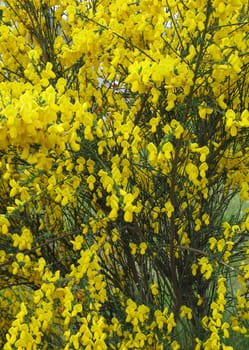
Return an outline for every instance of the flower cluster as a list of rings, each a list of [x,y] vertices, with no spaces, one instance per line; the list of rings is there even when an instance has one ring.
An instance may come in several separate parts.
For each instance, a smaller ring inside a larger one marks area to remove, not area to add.
[[[249,77],[248,0],[140,0],[136,1],[106,0],[44,0],[9,0],[0,4],[0,292],[0,347],[4,349],[88,349],[174,349],[231,350],[239,336],[248,345],[249,212],[247,208],[249,197]]]

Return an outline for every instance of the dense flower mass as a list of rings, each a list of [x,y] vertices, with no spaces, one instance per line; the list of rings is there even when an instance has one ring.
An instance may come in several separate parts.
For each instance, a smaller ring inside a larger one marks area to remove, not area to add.
[[[248,0],[128,0],[44,0],[15,0],[1,2],[0,20],[0,262],[0,347],[5,350],[70,349],[100,350],[111,349],[189,349],[218,350],[247,349],[249,345],[249,214],[248,206],[249,196],[249,13]]]

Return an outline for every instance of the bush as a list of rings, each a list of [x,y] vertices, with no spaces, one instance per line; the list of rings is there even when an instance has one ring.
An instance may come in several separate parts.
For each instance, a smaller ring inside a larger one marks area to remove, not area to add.
[[[20,0],[7,2],[2,5],[0,32],[1,47],[0,140],[1,163],[0,236],[0,296],[1,348],[6,349],[196,349],[217,349],[230,350],[240,342],[240,349],[248,347],[249,216],[245,205],[249,199],[248,153],[249,149],[248,72],[248,3],[244,0],[210,1],[105,1],[50,1]]]

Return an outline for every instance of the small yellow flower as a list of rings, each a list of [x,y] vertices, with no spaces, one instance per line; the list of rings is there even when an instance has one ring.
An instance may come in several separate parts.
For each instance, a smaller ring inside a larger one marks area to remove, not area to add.
[[[82,246],[84,239],[82,235],[77,235],[73,241],[70,242],[73,244],[73,249],[76,250],[80,250]]]
[[[216,248],[217,241],[215,237],[210,237],[212,238],[209,238],[210,249],[213,250],[214,250],[215,246]]]
[[[191,268],[192,270],[192,275],[195,276],[197,275],[198,265],[196,264],[192,264]]]
[[[213,267],[212,266],[209,262],[208,258],[207,257],[203,257],[198,259],[198,263],[200,267],[200,270],[203,275],[206,279],[210,279],[211,276],[213,271]]]
[[[151,284],[150,287],[151,291],[154,296],[158,295],[159,291],[158,293],[158,284],[154,283],[156,284]]]
[[[139,246],[140,250],[140,254],[143,255],[145,254],[147,248],[147,244],[144,242],[142,242],[142,244],[141,242]]]
[[[136,254],[137,250],[137,245],[134,243],[129,243],[129,246],[131,250],[131,254],[134,255]]]
[[[182,307],[181,305],[180,312],[180,317],[184,318],[186,316],[190,321],[192,318],[192,312],[191,308],[188,307],[184,305]]]
[[[180,348],[180,347],[179,343],[175,340],[171,343],[171,349],[174,350],[179,350]]]
[[[223,239],[219,239],[221,240],[218,240],[217,244],[217,248],[219,252],[222,252],[226,244],[226,241]]]

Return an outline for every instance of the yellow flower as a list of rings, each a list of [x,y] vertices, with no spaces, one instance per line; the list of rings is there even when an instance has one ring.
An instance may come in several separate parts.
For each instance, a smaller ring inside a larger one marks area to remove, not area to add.
[[[164,154],[165,158],[166,159],[170,160],[171,159],[174,152],[174,150],[173,146],[171,142],[167,142],[163,145],[162,150]]]
[[[156,161],[157,155],[157,148],[153,143],[149,143],[147,147],[149,154],[149,161],[153,163],[154,163],[155,159]]]
[[[73,249],[76,250],[80,250],[82,246],[84,239],[82,235],[77,235],[74,240],[75,241],[71,241],[71,242],[73,245]]]
[[[210,249],[213,250],[214,250],[214,249],[216,246],[217,245],[217,241],[215,237],[210,237],[209,239]]]
[[[184,318],[186,316],[190,321],[192,318],[192,310],[188,307],[184,305],[180,307],[180,317]]]
[[[223,238],[217,241],[217,248],[219,252],[222,252],[226,244],[226,242]]]
[[[191,268],[192,270],[192,275],[195,276],[196,276],[198,268],[198,265],[196,264],[192,264]]]
[[[92,175],[91,175],[87,178],[87,182],[90,190],[93,191],[94,187],[94,183],[96,182],[96,178]]]
[[[156,117],[151,118],[149,124],[150,122],[151,128],[151,132],[154,133],[156,132],[156,129],[159,123],[160,123],[160,118],[161,120],[160,116]]]
[[[131,254],[134,255],[136,254],[137,249],[137,245],[134,243],[129,243],[130,248],[131,250]]]
[[[159,330],[162,329],[167,322],[167,318],[166,317],[160,310],[156,310],[154,313],[154,315],[156,319],[156,323]]]
[[[167,217],[170,218],[171,218],[174,211],[174,208],[170,200],[168,200],[165,204],[165,205],[162,211],[166,212]]]
[[[145,254],[147,248],[147,244],[144,242],[142,242],[142,244],[141,242],[139,246],[140,250],[140,254],[143,255]]]
[[[158,284],[154,283],[155,284],[151,284],[150,287],[151,291],[154,296],[158,295],[159,291],[158,290]]]
[[[179,343],[175,340],[171,343],[171,349],[174,350],[179,350],[180,348],[180,347]]]
[[[190,162],[189,162],[186,167],[186,172],[189,177],[189,178],[195,185],[199,185],[198,174],[199,176],[199,171],[196,165]]]
[[[207,257],[203,257],[198,259],[198,263],[200,266],[200,270],[203,275],[206,279],[210,279],[211,276],[213,271],[213,267],[212,266],[209,262],[208,258]]]

